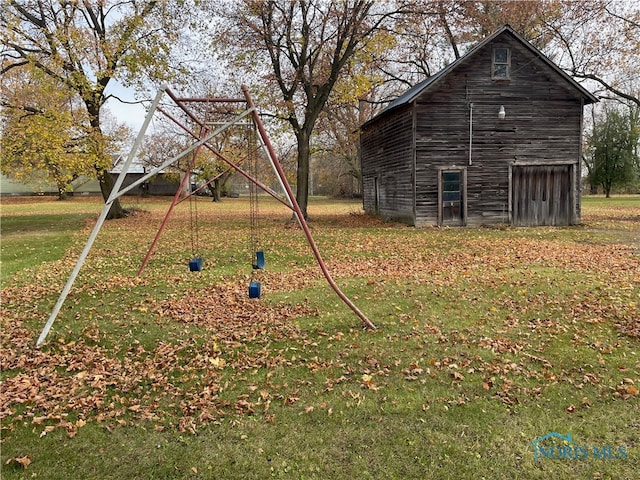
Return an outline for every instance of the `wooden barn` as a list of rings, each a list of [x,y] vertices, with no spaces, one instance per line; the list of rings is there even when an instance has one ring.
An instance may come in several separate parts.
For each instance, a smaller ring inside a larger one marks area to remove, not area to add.
[[[455,226],[506,223],[514,225],[567,225],[580,223],[580,191],[583,113],[583,106],[598,100],[509,26],[504,26],[449,66],[408,90],[361,127],[361,155],[364,211],[420,227],[430,225]]]

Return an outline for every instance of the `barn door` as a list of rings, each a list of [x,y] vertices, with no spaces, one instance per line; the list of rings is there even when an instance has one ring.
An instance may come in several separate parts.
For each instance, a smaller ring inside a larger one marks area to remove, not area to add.
[[[465,170],[443,170],[439,172],[438,191],[438,225],[460,226],[466,224],[466,218],[465,189],[466,179]]]
[[[571,165],[528,165],[526,166],[514,166],[512,172],[512,202],[513,224],[519,226],[556,225],[569,225],[571,220]]]

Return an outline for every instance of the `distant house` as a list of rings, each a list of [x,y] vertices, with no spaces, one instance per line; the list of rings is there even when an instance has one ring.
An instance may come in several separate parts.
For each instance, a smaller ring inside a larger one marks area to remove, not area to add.
[[[179,176],[175,174],[158,173],[148,181],[141,184],[130,192],[131,196],[140,194],[145,195],[174,196],[179,186]],[[129,186],[143,177],[145,173],[135,172],[127,172],[121,188]],[[111,172],[114,182],[121,172]]]
[[[20,182],[0,174],[0,196],[57,195],[58,193],[56,186],[52,184],[47,184]],[[159,173],[151,179],[130,192],[131,195],[174,195],[179,186],[179,180],[178,175]],[[101,193],[99,182],[94,178],[90,178],[83,175],[71,182],[73,195],[100,195]],[[145,174],[135,171],[127,174],[122,186],[127,186],[133,183]],[[119,175],[119,171],[111,171],[114,182]]]
[[[179,187],[180,181],[179,175],[175,174],[160,172],[150,179],[130,191],[129,195],[145,195],[174,196]],[[147,172],[147,167],[140,163],[134,162],[127,171],[121,187],[125,188],[141,179]],[[125,162],[125,158],[121,157],[114,157],[113,163],[114,165],[110,172],[114,183],[122,172],[122,167]]]
[[[15,180],[7,176],[0,174],[0,196],[18,196],[41,195],[58,195],[58,188],[53,184],[42,184],[38,182],[29,183],[28,181],[21,181]],[[100,193],[100,189],[98,181],[83,175],[70,182],[75,195],[91,195]]]
[[[580,223],[580,172],[583,117],[583,106],[599,101],[510,27],[503,26],[452,64],[408,90],[361,127],[361,154],[364,210],[368,212],[417,226],[435,225],[452,226],[504,223],[515,225],[567,225]]]

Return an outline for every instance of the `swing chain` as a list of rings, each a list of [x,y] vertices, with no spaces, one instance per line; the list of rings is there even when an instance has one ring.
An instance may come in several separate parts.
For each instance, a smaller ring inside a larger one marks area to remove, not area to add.
[[[192,256],[195,257],[199,248],[199,231],[198,214],[197,199],[194,199],[193,191],[190,177],[189,179],[189,195],[190,217],[191,246],[192,250]],[[191,171],[188,169],[187,174],[191,177]]]
[[[259,234],[259,216],[258,187],[254,182],[250,182],[250,244],[252,255],[252,264],[254,269],[258,268],[259,262],[257,257],[260,243]],[[258,179],[258,168],[256,151],[252,147],[255,141],[255,127],[253,124],[248,127],[248,142],[250,147],[249,166],[251,174],[254,179]]]

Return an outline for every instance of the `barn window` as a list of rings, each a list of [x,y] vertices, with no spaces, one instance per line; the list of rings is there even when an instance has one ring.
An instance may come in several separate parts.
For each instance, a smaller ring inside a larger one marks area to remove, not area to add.
[[[460,200],[461,184],[461,175],[459,171],[455,171],[453,172],[443,172],[442,176],[443,178],[443,200],[446,204],[446,202],[452,202],[458,203]]]
[[[492,79],[510,79],[510,64],[511,60],[509,48],[499,47],[493,49],[492,70]]]

